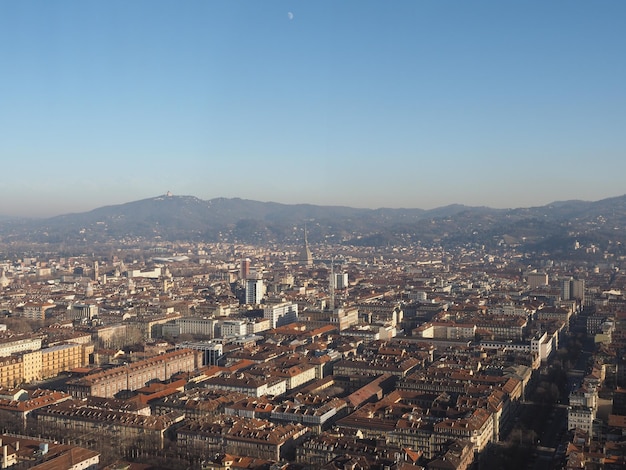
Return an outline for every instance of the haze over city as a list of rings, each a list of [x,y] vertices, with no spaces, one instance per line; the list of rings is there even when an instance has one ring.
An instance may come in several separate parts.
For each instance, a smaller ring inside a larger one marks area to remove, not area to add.
[[[368,207],[417,207],[426,209],[453,203],[499,207],[527,207],[567,199],[596,200],[625,193],[622,182],[626,164],[626,118],[625,6],[624,2],[555,1],[502,2],[490,1],[454,2],[418,1],[379,2],[375,1],[294,1],[84,2],[5,1],[0,3],[0,55],[4,61],[0,78],[0,154],[2,158],[0,215],[50,216],[151,197],[169,190],[202,198],[235,197],[265,201]]]

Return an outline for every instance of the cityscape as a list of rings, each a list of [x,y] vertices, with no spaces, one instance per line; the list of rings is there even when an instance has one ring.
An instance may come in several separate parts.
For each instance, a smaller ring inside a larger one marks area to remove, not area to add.
[[[626,130],[626,2],[575,0],[475,1],[381,0],[107,0],[1,0],[0,5],[0,409],[0,470],[624,470],[626,466]]]
[[[426,241],[409,238],[397,244],[355,231],[341,240],[318,224],[332,208],[315,207],[317,217],[291,227],[292,241],[240,242],[222,233],[224,241],[204,241],[123,234],[80,244],[33,240],[41,230],[53,230],[50,220],[30,221],[19,237],[19,224],[5,224],[0,241],[0,431],[2,468],[65,469],[369,469],[373,470],[518,468],[523,469],[623,468],[626,463],[626,312],[622,208],[623,197],[583,205],[596,222],[550,251],[545,244],[524,245],[522,239],[489,231],[495,241],[486,247],[473,233],[450,242],[443,232]],[[460,205],[447,214],[436,212],[418,222],[445,232],[472,209]],[[189,198],[168,193],[139,203],[145,212],[149,204],[180,215],[179,202],[188,203]],[[80,213],[104,233],[110,230],[103,212]],[[133,204],[106,207],[107,218],[118,220]],[[613,228],[614,238],[605,240],[603,224]],[[94,230],[87,225],[76,231],[81,237]],[[606,217],[595,216],[593,207],[606,209]],[[585,218],[579,215],[570,219],[569,229]]]

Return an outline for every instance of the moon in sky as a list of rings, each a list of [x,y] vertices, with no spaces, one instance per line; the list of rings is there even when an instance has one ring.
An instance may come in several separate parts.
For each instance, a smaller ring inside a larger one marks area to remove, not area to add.
[[[294,16],[295,15],[291,12],[288,12],[287,15],[289,20],[293,20]]]

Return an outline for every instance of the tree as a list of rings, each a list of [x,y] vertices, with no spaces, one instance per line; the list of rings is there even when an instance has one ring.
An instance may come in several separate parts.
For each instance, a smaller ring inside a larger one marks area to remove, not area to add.
[[[19,334],[27,334],[33,332],[33,325],[30,321],[20,317],[13,316],[2,319],[2,323],[7,324],[7,329],[14,333]]]
[[[15,414],[5,410],[0,410],[0,432],[4,433],[8,433],[23,434],[25,429],[24,423],[22,419]]]

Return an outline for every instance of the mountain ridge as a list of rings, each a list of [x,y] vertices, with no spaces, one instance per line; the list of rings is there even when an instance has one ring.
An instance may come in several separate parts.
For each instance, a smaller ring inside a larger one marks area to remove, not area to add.
[[[626,195],[596,201],[566,200],[535,207],[504,209],[453,204],[432,209],[390,208],[367,209],[344,206],[323,206],[311,204],[290,204],[223,197],[205,200],[189,195],[165,194],[126,203],[104,206],[85,212],[65,214],[44,219],[0,218],[0,243],[23,241],[54,244],[59,243],[82,245],[125,239],[181,241],[223,241],[253,243],[281,242],[296,243],[302,239],[302,228],[307,224],[310,241],[381,245],[409,243],[479,243],[485,245],[501,243],[503,238],[512,243],[537,244],[579,237],[602,243],[623,237],[626,225]]]

